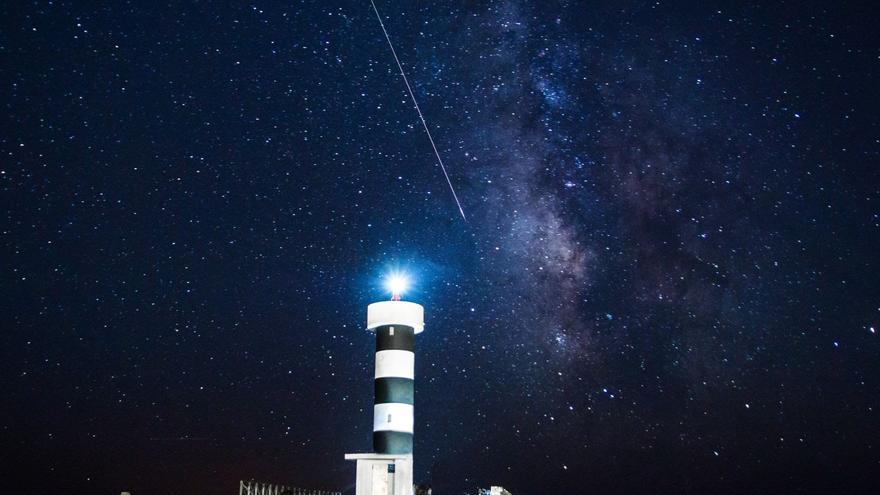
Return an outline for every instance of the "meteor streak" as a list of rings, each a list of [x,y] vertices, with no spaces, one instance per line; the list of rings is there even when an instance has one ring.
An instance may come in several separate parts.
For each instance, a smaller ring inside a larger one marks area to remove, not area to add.
[[[467,219],[441,157],[418,104],[392,43],[376,6],[374,0],[370,0],[373,8],[392,53],[413,103],[429,140],[431,144],[439,165],[443,173],[455,202],[464,221],[467,222]]]

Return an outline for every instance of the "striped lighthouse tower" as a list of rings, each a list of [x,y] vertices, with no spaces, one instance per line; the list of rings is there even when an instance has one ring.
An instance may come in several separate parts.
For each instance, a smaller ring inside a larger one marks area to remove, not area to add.
[[[376,335],[373,420],[373,452],[346,454],[344,458],[358,462],[355,495],[414,495],[413,479],[414,383],[414,336],[424,330],[424,309],[421,305],[400,300],[400,294],[406,287],[406,278],[402,276],[393,276],[386,282],[392,293],[392,300],[369,304],[367,310],[367,329]]]
[[[414,402],[414,336],[424,330],[424,308],[418,304],[399,300],[399,294],[395,294],[392,300],[369,304],[367,311],[367,329],[376,334],[374,415],[373,416],[373,445],[375,453],[384,454],[411,454],[413,450]]]

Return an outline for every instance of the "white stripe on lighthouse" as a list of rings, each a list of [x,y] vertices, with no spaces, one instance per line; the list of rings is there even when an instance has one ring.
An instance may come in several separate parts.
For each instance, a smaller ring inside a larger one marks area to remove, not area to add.
[[[385,350],[376,352],[375,371],[375,378],[396,377],[414,379],[414,354],[412,351],[398,350]]]
[[[413,405],[398,403],[374,404],[374,420],[373,431],[394,431],[408,433],[413,433],[414,413]]]

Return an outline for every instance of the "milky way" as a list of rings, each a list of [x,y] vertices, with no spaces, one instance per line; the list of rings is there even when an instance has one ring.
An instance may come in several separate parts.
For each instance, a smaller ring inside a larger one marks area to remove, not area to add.
[[[463,223],[368,2],[160,6],[35,3],[3,6],[0,51],[3,55],[2,224],[2,453],[15,472],[6,483],[44,492],[231,493],[241,478],[351,492],[355,469],[342,454],[370,449],[374,341],[363,328],[366,304],[386,297],[382,275],[405,269],[415,284],[406,297],[426,306],[426,331],[416,341],[415,477],[441,493],[473,493],[478,486],[503,485],[513,493],[618,493],[869,492],[877,488],[880,294],[876,284],[880,247],[877,39],[868,9],[801,2],[717,7],[700,2],[381,2],[377,4],[469,221]]]

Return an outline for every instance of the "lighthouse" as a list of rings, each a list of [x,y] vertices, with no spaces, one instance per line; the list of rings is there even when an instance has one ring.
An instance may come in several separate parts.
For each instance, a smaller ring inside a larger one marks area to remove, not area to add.
[[[402,295],[407,287],[407,279],[401,275],[393,275],[386,280],[386,285],[392,296],[390,300],[368,304],[366,329],[375,335],[376,344],[374,378],[373,429],[373,453],[346,454],[345,459],[357,461],[356,495],[413,495],[413,468],[415,336],[424,330],[424,308],[418,304],[402,300]]]

